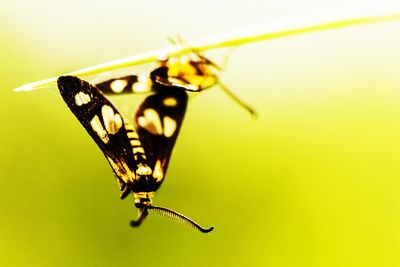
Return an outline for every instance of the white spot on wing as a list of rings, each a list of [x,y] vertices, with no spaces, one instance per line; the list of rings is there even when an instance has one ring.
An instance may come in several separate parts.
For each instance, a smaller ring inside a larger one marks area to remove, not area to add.
[[[127,85],[129,83],[125,80],[123,80],[119,79],[121,80],[116,80],[111,83],[110,86],[112,91],[116,93],[121,93]]]
[[[116,134],[122,126],[123,122],[123,121],[120,115],[119,114],[115,114],[113,109],[109,106],[108,105],[104,105],[102,108],[102,115],[105,127],[107,132],[111,134]]]
[[[142,116],[138,118],[138,122],[139,126],[143,127],[151,133],[155,135],[161,135],[163,132],[161,121],[159,115],[156,110],[152,109],[146,109],[144,112],[144,116]]]
[[[132,91],[136,93],[146,92],[148,89],[148,87],[146,83],[142,83],[138,82],[132,85]]]
[[[75,95],[75,101],[76,105],[81,106],[90,102],[91,100],[91,99],[89,95],[82,92],[80,92]]]
[[[177,127],[177,124],[175,120],[167,116],[165,116],[163,121],[164,123],[164,127],[163,131],[164,135],[165,136],[169,138],[170,137],[174,134]]]
[[[98,116],[96,115],[90,122],[90,124],[92,128],[97,134],[104,143],[108,143],[109,142],[109,138],[107,133],[103,127]]]
[[[151,87],[151,81],[148,76],[147,74],[140,74],[138,77],[138,82],[132,84],[132,91],[135,92],[139,92],[137,93],[144,92],[148,92]]]

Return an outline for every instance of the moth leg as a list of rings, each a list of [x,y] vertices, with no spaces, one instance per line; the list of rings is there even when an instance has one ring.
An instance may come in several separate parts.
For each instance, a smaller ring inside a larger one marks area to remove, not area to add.
[[[129,194],[131,191],[131,186],[129,185],[124,184],[121,188],[121,192],[122,190],[120,197],[121,200],[125,199]]]
[[[230,97],[238,104],[248,111],[253,117],[257,117],[257,113],[251,106],[247,104],[233,93],[230,89],[220,82],[218,82],[219,87]]]
[[[131,226],[133,227],[137,227],[141,225],[141,224],[148,215],[148,213],[147,208],[140,208],[138,211],[138,219],[136,220],[132,220],[130,223]]]

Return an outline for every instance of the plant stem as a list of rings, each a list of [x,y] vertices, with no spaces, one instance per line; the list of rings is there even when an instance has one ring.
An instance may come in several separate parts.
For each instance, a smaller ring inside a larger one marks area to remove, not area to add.
[[[190,46],[180,46],[172,45],[161,49],[155,50],[137,55],[127,57],[96,65],[64,74],[65,75],[84,76],[98,74],[104,72],[132,66],[150,62],[157,61],[160,56],[179,56],[193,51],[203,51],[227,47],[231,47],[250,43],[260,41],[270,40],[308,33],[323,31],[360,25],[374,23],[400,20],[400,13],[395,13],[397,14],[370,16],[343,19],[321,22],[301,27],[289,27],[282,29],[249,33],[237,33],[221,35],[201,40],[190,42]],[[51,78],[27,84],[13,90],[16,92],[36,90],[42,88],[52,86],[57,81],[58,77]]]

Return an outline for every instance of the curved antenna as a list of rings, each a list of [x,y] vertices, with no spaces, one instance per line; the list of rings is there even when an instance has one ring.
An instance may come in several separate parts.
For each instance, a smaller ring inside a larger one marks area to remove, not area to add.
[[[211,232],[214,228],[215,227],[205,228],[201,227],[199,224],[187,217],[174,211],[170,210],[166,208],[153,206],[147,206],[147,209],[152,210],[154,210],[157,214],[182,223],[187,225],[193,228],[198,230],[203,233],[207,233]]]
[[[132,220],[130,223],[131,226],[133,227],[137,227],[141,225],[141,224],[147,216],[148,214],[147,208],[145,207],[138,209],[138,219],[136,220]]]

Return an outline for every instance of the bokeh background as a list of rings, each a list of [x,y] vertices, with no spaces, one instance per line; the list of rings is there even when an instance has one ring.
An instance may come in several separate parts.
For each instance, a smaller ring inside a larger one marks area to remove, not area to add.
[[[12,89],[23,84],[110,60],[151,50],[167,45],[167,37],[179,34],[189,40],[233,30],[261,22],[344,12],[351,14],[367,8],[371,11],[381,8],[396,11],[395,1],[329,1],[325,0],[239,1],[96,1],[0,0],[0,266],[345,266],[400,266],[400,22],[369,25],[304,35],[241,46],[230,54],[228,68],[219,75],[226,85],[258,110],[259,118],[255,120],[217,89],[210,90],[191,100],[183,128],[175,148],[166,180],[154,199],[155,204],[177,210],[206,226],[215,225],[215,232],[204,235],[160,217],[152,216],[138,229],[131,229],[127,222],[137,215],[131,199],[119,201],[119,191],[110,168],[102,154],[54,90],[13,94]],[[228,53],[220,50],[211,57],[218,62]]]

